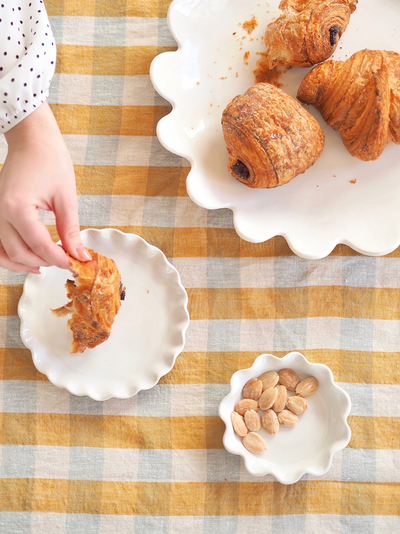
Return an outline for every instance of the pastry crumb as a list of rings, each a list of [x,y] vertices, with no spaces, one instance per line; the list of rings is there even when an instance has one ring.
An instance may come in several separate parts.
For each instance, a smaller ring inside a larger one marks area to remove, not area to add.
[[[258,23],[256,17],[253,15],[251,19],[249,21],[245,21],[242,26],[247,32],[249,34],[251,34],[258,25]]]
[[[354,184],[355,184],[357,180],[355,179],[351,180],[349,180],[349,183]]]

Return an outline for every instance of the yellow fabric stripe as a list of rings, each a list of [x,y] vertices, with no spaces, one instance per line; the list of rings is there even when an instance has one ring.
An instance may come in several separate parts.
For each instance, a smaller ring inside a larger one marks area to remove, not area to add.
[[[219,417],[214,416],[204,417],[199,416],[187,417],[150,417],[75,415],[30,413],[0,413],[0,425],[2,421],[2,432],[0,436],[0,444],[7,445],[80,446],[85,447],[166,449],[223,449],[222,438],[225,426]],[[367,417],[352,416],[347,419],[353,432],[349,447],[354,448],[379,449],[398,449],[398,437],[400,433],[400,418],[390,417]]]
[[[77,193],[83,195],[128,195],[151,196],[182,197],[187,197],[186,184],[186,179],[189,172],[190,168],[186,167],[160,167],[96,165],[74,165],[76,179]],[[0,171],[4,165],[0,164]]]
[[[50,106],[61,130],[62,134],[89,135],[119,135],[142,136],[156,136],[156,126],[159,120],[171,111],[171,106],[99,106],[56,104],[51,104]]]
[[[400,289],[347,287],[333,286],[310,286],[308,287],[280,288],[199,288],[188,289],[190,309],[190,314],[193,319],[278,319],[324,317],[341,317],[367,319],[400,320]]]
[[[167,257],[254,257],[269,257],[274,255],[274,251],[279,250],[278,255],[284,256],[293,255],[283,237],[277,237],[261,244],[248,243],[240,239],[234,229],[226,228],[179,228],[132,226],[112,226],[126,233],[133,233],[142,237],[155,246],[161,249]],[[48,228],[52,237],[55,241],[59,240],[55,225],[49,225]],[[105,228],[92,225],[90,228]],[[89,228],[82,225],[81,229]]]
[[[248,257],[252,258],[294,256],[283,237],[277,236],[263,243],[252,243],[241,240],[233,228],[179,228],[128,226],[112,226],[126,233],[133,233],[139,235],[157,247],[161,248],[167,257]],[[146,187],[151,195],[160,188],[166,191],[169,197],[174,187],[179,189],[181,196],[187,196],[184,191],[184,176],[188,171],[187,167],[181,168],[151,168],[127,167],[78,166],[77,177],[79,190],[83,194],[93,194],[89,192],[96,188],[97,194],[104,194],[108,173],[115,172],[116,179],[115,186],[117,191],[113,194],[139,194]],[[344,245],[338,245],[330,256],[354,256],[359,254]],[[131,174],[139,169],[140,177],[149,176],[149,181],[148,185],[131,181]],[[90,173],[99,173],[99,185],[91,186],[85,183],[85,177],[89,180]],[[49,224],[48,229],[54,241],[59,239],[55,226]],[[386,257],[400,258],[400,247]],[[179,184],[167,183],[170,176],[179,177]],[[161,174],[160,184],[157,183],[159,169]],[[90,226],[91,228],[107,228],[103,226]],[[90,228],[82,225],[81,229]],[[137,193],[129,193],[129,191],[137,191]]]
[[[320,349],[318,350],[300,350],[311,363],[322,363],[331,368],[336,382],[378,384],[400,384],[399,353],[371,352],[364,352]],[[160,380],[160,384],[228,384],[232,374],[238,370],[250,367],[261,352],[185,352],[178,357],[172,370]],[[0,348],[0,380],[30,380],[47,381],[46,377],[35,369],[33,365],[30,350],[23,348]],[[273,354],[278,357],[283,357],[287,352],[274,351]]]
[[[0,413],[0,425],[2,422],[2,432],[0,436],[0,443],[6,445],[18,445],[79,446],[91,447],[168,449],[223,449],[222,438],[225,426],[218,417],[138,417],[77,415],[27,413]]]
[[[0,479],[0,511],[19,512],[17,511],[90,514],[176,516],[240,516],[312,514],[368,515],[376,513],[380,515],[395,515],[399,514],[400,485],[392,483],[380,483],[321,481],[301,481],[292,485],[284,485],[277,482],[178,482],[124,482],[79,480],[27,479]]]
[[[87,195],[130,195],[153,196],[180,197],[187,197],[186,186],[186,178],[190,169],[187,167],[149,167],[127,166],[107,166],[75,165],[75,171],[78,194]]]
[[[110,47],[96,47],[85,45],[71,45],[61,44],[57,46],[57,55],[56,72],[66,74],[111,75],[129,76],[136,75],[148,75],[151,62],[154,57],[159,54],[167,51],[176,50],[176,47],[141,46],[133,47],[124,47],[120,46]]]
[[[23,287],[21,283],[17,285],[0,285],[0,316],[17,315],[17,310],[18,302],[21,296]]]
[[[316,350],[300,350],[311,363],[323,363],[331,369],[336,382],[376,384],[400,384],[400,378],[399,353],[346,351],[342,350],[314,349]],[[233,373],[240,369],[250,368],[261,352],[244,352],[184,352],[177,359],[173,369],[161,379],[159,383],[172,384],[228,384]],[[287,352],[279,351],[273,351],[273,355],[280,357],[286,356]]]
[[[54,0],[46,0],[45,4],[49,16],[81,16],[112,17],[140,17],[165,18],[170,4],[172,0],[144,1],[139,2],[136,0],[113,0],[111,3],[110,0],[86,0],[83,2],[80,0],[70,0],[66,1]]]
[[[338,317],[362,319],[391,320],[400,320],[400,289],[364,288],[351,287],[343,288],[336,286],[309,286],[311,287],[276,288],[188,288],[190,318],[194,320],[225,320],[232,319],[236,320],[281,319],[324,317]],[[8,286],[0,286],[0,315],[16,315],[18,301],[22,292],[22,286]]]
[[[23,348],[0,348],[0,380],[36,380],[47,381],[47,377],[37,371],[33,364],[30,350]]]

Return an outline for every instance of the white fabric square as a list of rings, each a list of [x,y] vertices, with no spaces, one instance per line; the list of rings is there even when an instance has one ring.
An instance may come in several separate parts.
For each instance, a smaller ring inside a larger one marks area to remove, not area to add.
[[[138,480],[139,468],[139,449],[124,449],[110,448],[112,449],[103,448],[103,476],[104,480],[125,481],[133,481]]]
[[[70,448],[61,446],[36,446],[35,455],[35,478],[56,479],[69,479],[70,461]]]
[[[133,515],[129,516],[125,515],[106,515],[102,514],[100,517],[100,521],[99,534],[135,534],[135,516]]]
[[[305,527],[305,534],[339,534],[344,531],[341,530],[340,515],[326,514],[320,514],[322,515],[314,514],[306,514],[305,519],[306,524]]]
[[[240,321],[240,351],[260,351],[260,353],[265,352],[272,351],[274,347],[274,334],[275,324],[274,320],[264,319],[257,320],[244,320]]]
[[[237,532],[245,534],[272,534],[272,516],[268,515],[249,516],[241,515],[237,518]]]
[[[194,258],[175,258],[171,259],[171,262],[179,272],[183,286],[186,288],[207,288],[207,258],[196,257]]]
[[[335,317],[315,317],[307,319],[306,345],[308,349],[340,349],[341,331],[341,318]]]
[[[36,413],[45,413],[70,414],[70,401],[71,395],[66,389],[58,388],[49,382],[45,381],[38,381],[36,388]]]
[[[67,515],[60,513],[39,512],[35,512],[30,514],[31,520],[31,527],[30,534],[66,534],[66,525]]]
[[[205,384],[193,384],[189,385],[183,384],[170,384],[170,393],[171,413],[173,417],[203,416],[205,412]]]
[[[111,202],[109,220],[109,226],[142,226],[143,222],[143,214],[144,198],[143,196],[123,195],[115,195],[111,197]]]
[[[192,449],[188,450],[171,450],[172,458],[172,482],[206,482],[207,470],[207,451],[202,449]]]
[[[102,403],[103,409],[103,414],[106,415],[137,416],[137,395],[126,399],[110,398]]]
[[[57,74],[54,76],[58,76],[58,94],[57,103],[61,104],[78,105],[90,105],[91,101],[92,80],[92,76],[88,75],[68,74]],[[54,86],[57,87],[57,78],[55,78],[53,82]],[[51,98],[49,102],[53,102]]]
[[[197,516],[170,516],[169,519],[169,532],[175,534],[196,534],[204,532],[204,518]]]
[[[175,226],[178,228],[184,228],[188,227],[192,228],[197,227],[203,228],[207,227],[207,222],[208,210],[207,210],[196,205],[190,198],[186,197],[178,197],[176,201],[175,216]]]
[[[96,18],[88,16],[62,16],[63,24],[63,29],[62,42],[64,45],[83,46],[93,46],[94,44],[95,30]]]
[[[207,349],[207,344],[208,328],[209,320],[191,320],[186,334],[185,352],[205,352]]]
[[[274,268],[274,258],[254,258],[242,257],[239,258],[240,266],[240,279],[241,287],[246,288],[273,288],[275,279]]]

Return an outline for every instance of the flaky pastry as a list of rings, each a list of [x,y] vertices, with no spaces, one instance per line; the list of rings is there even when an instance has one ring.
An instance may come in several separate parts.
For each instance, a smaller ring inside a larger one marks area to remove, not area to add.
[[[278,18],[267,26],[264,38],[266,49],[260,60],[263,68],[267,70],[280,66],[288,66],[309,67],[327,59],[333,54],[337,46],[339,39],[348,26],[351,15],[356,8],[357,0],[282,0],[278,8],[284,12]]]
[[[327,124],[340,133],[345,146],[351,155],[365,161],[378,159],[389,141],[400,144],[400,54],[395,52],[365,49],[357,52],[347,60],[343,62],[330,60],[313,68],[304,78],[299,88],[297,97],[303,102],[315,106],[320,112]]]
[[[229,156],[228,168],[230,173],[239,181],[252,188],[271,188],[287,183],[297,175],[302,173],[313,164],[321,154],[324,144],[324,135],[317,121],[292,97],[273,85],[266,83],[259,83],[247,90],[245,94],[236,96],[223,111],[222,120],[222,128]]]
[[[70,349],[72,353],[82,353],[87,348],[93,348],[107,340],[110,335],[112,325],[120,307],[121,303],[125,296],[125,291],[122,286],[120,274],[114,261],[89,249],[93,260],[86,262],[81,262],[69,256],[71,267],[75,280],[66,280],[67,297],[71,300],[66,305],[51,311],[58,316],[64,316],[68,314],[72,314],[68,322],[68,326],[74,336]]]

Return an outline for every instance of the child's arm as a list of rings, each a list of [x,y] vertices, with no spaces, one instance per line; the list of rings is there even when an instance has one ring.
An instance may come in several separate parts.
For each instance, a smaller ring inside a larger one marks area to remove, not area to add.
[[[74,171],[70,158],[57,124],[46,101],[55,66],[56,47],[43,2],[39,0],[18,3],[11,0],[3,0],[0,4],[0,132],[5,134],[8,145],[8,154],[0,175],[0,266],[17,271],[29,270],[37,273],[39,265],[55,265],[68,268],[68,260],[64,250],[53,242],[45,226],[40,222],[38,209],[52,210],[55,214],[58,232],[65,250],[78,259],[89,259],[80,239]]]
[[[44,224],[40,221],[38,209],[53,211],[56,217],[57,229],[65,250],[78,259],[86,260],[90,258],[80,239],[74,171],[69,154],[48,103],[44,103],[34,112],[9,131],[6,135],[9,149],[7,157],[0,175],[0,238],[2,247],[0,247],[0,265],[15,271],[28,270],[34,273],[39,265],[56,265],[62,268],[69,268],[69,261],[63,249],[53,242]]]

